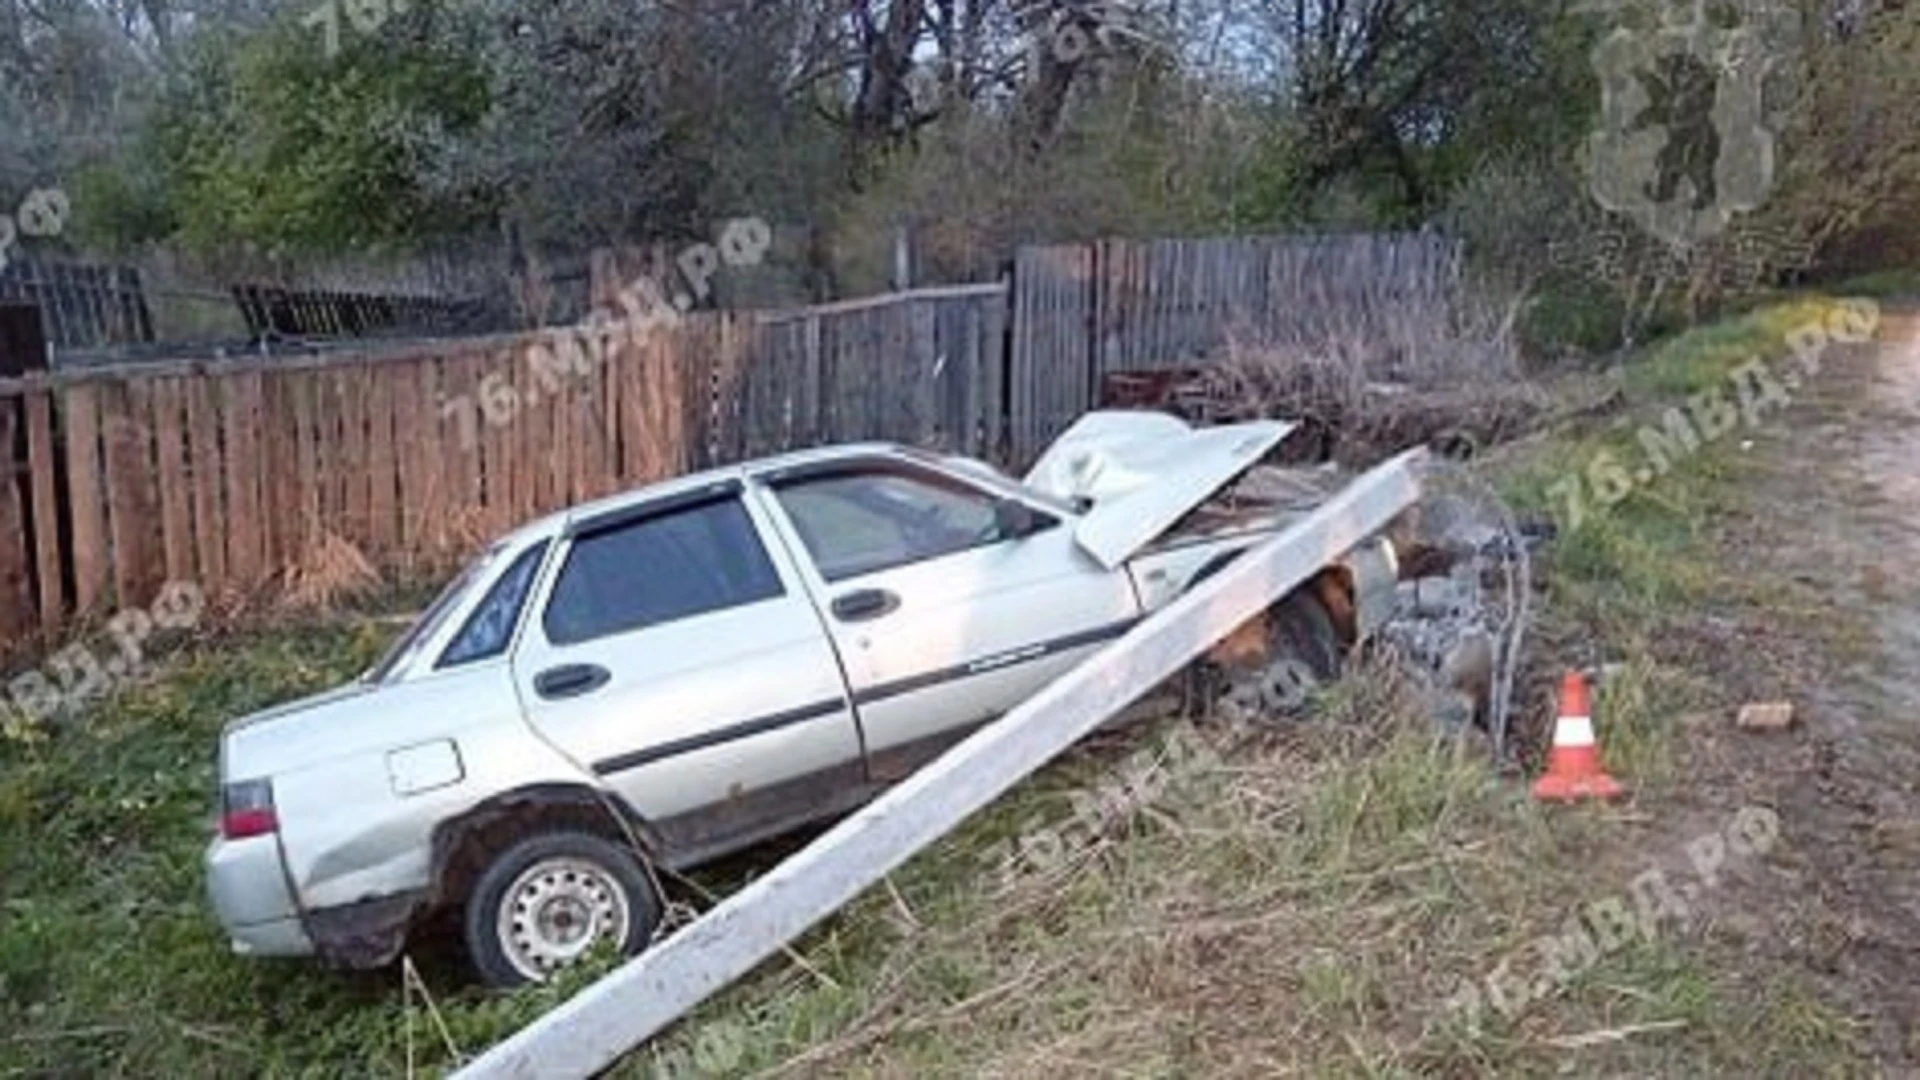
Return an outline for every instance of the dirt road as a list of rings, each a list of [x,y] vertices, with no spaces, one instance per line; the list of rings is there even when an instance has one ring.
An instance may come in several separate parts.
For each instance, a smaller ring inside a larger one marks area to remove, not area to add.
[[[1695,766],[1714,803],[1764,798],[1779,808],[1784,842],[1768,873],[1742,890],[1741,910],[1715,938],[1717,947],[1749,950],[1754,980],[1785,971],[1811,980],[1818,997],[1852,1019],[1850,1040],[1884,1075],[1920,1075],[1920,317],[1888,310],[1878,347],[1835,358],[1790,411],[1750,437],[1761,478],[1741,522],[1722,537],[1731,557],[1751,559],[1754,573],[1790,584],[1798,601],[1768,627],[1746,619],[1730,669],[1754,696],[1791,696],[1801,705],[1803,727],[1780,736],[1730,732],[1721,720],[1697,746]]]

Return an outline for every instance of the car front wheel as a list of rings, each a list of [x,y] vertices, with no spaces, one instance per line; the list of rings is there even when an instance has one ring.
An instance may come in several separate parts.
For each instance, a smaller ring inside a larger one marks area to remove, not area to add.
[[[647,945],[660,919],[660,901],[637,855],[603,838],[583,832],[547,832],[517,842],[494,858],[476,883],[466,905],[464,931],[468,952],[481,976],[490,984],[505,987],[544,981],[605,941],[625,955],[635,954]]]
[[[1344,654],[1332,616],[1324,604],[1307,590],[1299,588],[1267,611],[1264,654],[1250,663],[1243,662],[1222,673],[1221,702],[1235,717],[1265,724],[1296,718],[1305,712],[1314,692],[1339,678]]]

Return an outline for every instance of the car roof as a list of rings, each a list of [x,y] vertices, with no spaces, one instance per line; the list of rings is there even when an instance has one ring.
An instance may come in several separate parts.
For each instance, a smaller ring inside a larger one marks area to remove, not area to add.
[[[900,444],[889,442],[862,442],[808,448],[731,464],[638,486],[571,506],[526,523],[500,538],[511,547],[524,538],[555,535],[574,522],[681,492],[695,490],[719,481],[745,478],[749,475],[846,458],[869,456],[906,457],[912,453]]]

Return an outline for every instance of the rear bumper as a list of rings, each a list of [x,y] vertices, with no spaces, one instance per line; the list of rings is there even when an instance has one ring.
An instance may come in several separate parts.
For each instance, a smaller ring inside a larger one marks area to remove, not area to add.
[[[298,918],[288,918],[269,922],[226,927],[234,954],[245,956],[274,957],[301,957],[314,955],[313,942]]]
[[[204,855],[208,894],[216,916],[230,938],[235,953],[252,956],[302,956],[314,953],[313,941],[306,931],[283,869],[277,840],[272,834],[237,840],[214,838]]]
[[[378,967],[391,961],[401,950],[413,918],[427,904],[426,890],[410,890],[339,906],[302,911],[295,901],[281,861],[277,838],[270,835],[237,840],[215,839],[204,854],[208,891],[213,908],[236,954],[261,957],[315,956],[332,965],[356,968]]]

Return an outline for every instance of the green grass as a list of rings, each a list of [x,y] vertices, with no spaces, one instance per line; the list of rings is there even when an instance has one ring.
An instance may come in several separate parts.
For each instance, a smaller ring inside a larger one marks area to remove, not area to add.
[[[1074,794],[1110,790],[1143,760],[1166,760],[1185,728],[1172,721],[1096,740],[1018,788],[796,944],[806,964],[772,961],[622,1065],[616,1075],[863,1075],[1375,1076],[1816,1074],[1847,1070],[1861,1059],[1852,1029],[1789,972],[1742,980],[1677,930],[1614,953],[1513,1016],[1459,1013],[1448,1001],[1598,899],[1622,894],[1636,873],[1683,843],[1636,833],[1635,816],[1604,807],[1542,808],[1473,748],[1435,740],[1407,687],[1385,670],[1332,687],[1312,725],[1248,736],[1217,764],[1180,770],[1152,797],[1083,830],[1073,815]],[[231,957],[203,902],[199,863],[211,809],[215,736],[224,719],[350,678],[378,653],[380,631],[309,627],[192,644],[163,662],[162,671],[44,741],[0,741],[0,1074],[399,1076],[410,1054],[429,1072],[451,1061],[424,1013],[404,1009],[398,971],[349,974]],[[1648,807],[1673,783],[1685,712],[1724,705],[1701,661],[1683,648],[1689,618],[1762,595],[1717,557],[1715,523],[1735,501],[1743,467],[1731,435],[1559,538],[1540,566],[1547,602],[1521,692],[1537,720],[1562,665],[1619,664],[1598,694],[1597,715],[1609,765]],[[1771,350],[1806,307],[1767,308],[1659,345],[1624,373],[1631,420],[1712,384],[1753,350]],[[562,986],[501,995],[471,987],[459,963],[428,950],[421,968],[454,1043],[468,1053],[507,1035],[592,976],[578,972]],[[1633,436],[1599,423],[1494,460],[1506,488],[1523,508],[1551,513],[1547,484]],[[1014,838],[1063,834],[1056,859],[1017,863]],[[702,875],[721,892],[770,865],[765,854]],[[1567,1036],[1661,1026],[1569,1049]]]
[[[1744,575],[1725,558],[1721,528],[1739,512],[1753,466],[1740,445],[1751,430],[1744,421],[1675,460],[1672,471],[1634,484],[1627,496],[1608,506],[1597,497],[1594,462],[1609,458],[1629,469],[1647,459],[1638,432],[1701,393],[1721,393],[1734,400],[1729,374],[1754,358],[1783,371],[1792,329],[1821,321],[1833,302],[1812,296],[1766,306],[1659,342],[1619,371],[1626,405],[1611,419],[1566,432],[1496,462],[1502,488],[1517,508],[1556,521],[1560,530],[1545,569],[1548,604],[1555,622],[1581,638],[1585,663],[1617,663],[1621,674],[1601,689],[1607,757],[1637,776],[1664,780],[1673,757],[1674,718],[1710,702],[1712,664],[1688,647],[1696,620],[1749,607],[1776,607],[1783,599],[1775,585]],[[1576,521],[1567,497],[1570,486],[1580,491],[1580,512]],[[1757,414],[1759,424],[1786,422],[1775,411]]]
[[[1516,326],[1518,343],[1527,357],[1551,363],[1562,359],[1611,355],[1622,347],[1626,323],[1625,299],[1616,287],[1585,276],[1561,273],[1551,275],[1539,286]],[[1673,333],[1686,325],[1680,296],[1671,294],[1650,313],[1643,314],[1647,324],[1635,328],[1636,340],[1646,340]]]
[[[1561,598],[1570,598],[1599,618],[1621,613],[1642,624],[1662,609],[1706,603],[1723,594],[1728,581],[1712,541],[1712,528],[1737,505],[1747,470],[1739,445],[1749,429],[1743,420],[1716,438],[1704,438],[1698,452],[1676,456],[1672,472],[1647,477],[1611,506],[1599,497],[1595,462],[1608,458],[1632,474],[1634,465],[1651,464],[1638,435],[1643,427],[1660,425],[1668,408],[1684,408],[1697,394],[1718,393],[1735,402],[1730,373],[1756,357],[1782,371],[1790,330],[1817,321],[1831,308],[1826,300],[1810,299],[1775,305],[1685,333],[1655,346],[1619,372],[1627,403],[1610,424],[1567,432],[1499,461],[1502,489],[1517,508],[1555,520],[1561,531],[1551,557]],[[1761,411],[1756,423],[1780,423],[1776,412]],[[1566,495],[1570,487],[1579,491],[1577,515]]]
[[[1838,295],[1871,297],[1887,299],[1920,297],[1920,268],[1899,268],[1872,272],[1848,279],[1832,287],[1832,291]]]
[[[1030,782],[800,944],[811,972],[783,962],[763,970],[624,1067],[623,1075],[747,1073],[809,1054],[820,1070],[905,1075],[1041,1070],[1053,1048],[1148,1075],[1211,1074],[1249,1053],[1277,1068],[1307,1067],[1357,1075],[1487,1063],[1525,1070],[1540,1051],[1508,1033],[1484,1032],[1461,1043],[1442,1024],[1450,982],[1480,975],[1497,946],[1522,941],[1561,906],[1553,867],[1597,822],[1544,815],[1491,773],[1482,758],[1431,739],[1396,679],[1383,675],[1335,688],[1322,725],[1238,747],[1220,766],[1179,773],[1154,800],[1069,841],[1059,862],[1008,872],[1009,839],[1071,824],[1070,794],[1111,784],[1143,753],[1158,759],[1174,728],[1105,738]],[[363,668],[382,642],[375,631],[307,630],[196,644],[167,660],[165,677],[133,688],[45,742],[8,745],[0,794],[6,933],[0,937],[0,1072],[132,1075],[395,1075],[405,1070],[408,1022],[397,970],[351,975],[230,956],[202,901],[198,854],[208,834],[214,736],[224,718],[335,683]],[[469,1052],[515,1030],[579,984],[502,996],[465,985],[457,965],[430,956],[423,969],[455,1044]],[[448,1064],[438,1033],[416,1008],[413,1052],[424,1067]],[[1262,1008],[1240,1008],[1253,986]]]
[[[30,741],[0,742],[0,1075],[398,1075],[405,1069],[407,1021],[397,971],[339,975],[302,963],[248,961],[230,955],[205,903],[198,855],[211,835],[216,735],[226,719],[352,678],[376,657],[389,631],[331,625],[194,643],[165,659],[163,676],[128,687],[96,708]],[[514,1029],[585,980],[585,972],[566,986],[508,997],[465,991],[443,1004],[454,1037],[467,1046],[478,1046]],[[423,1062],[445,1057],[422,1015],[415,1024]],[[458,987],[458,972],[442,958],[427,973],[442,991]]]

